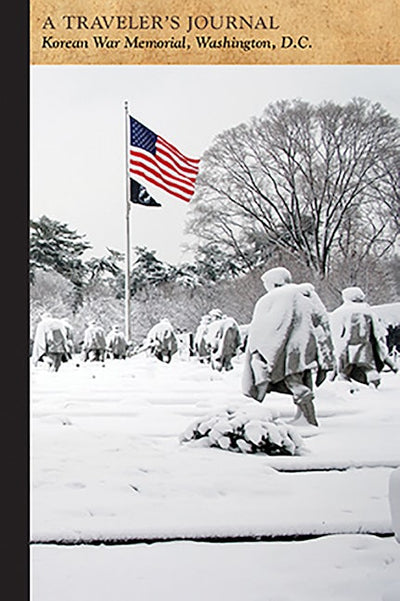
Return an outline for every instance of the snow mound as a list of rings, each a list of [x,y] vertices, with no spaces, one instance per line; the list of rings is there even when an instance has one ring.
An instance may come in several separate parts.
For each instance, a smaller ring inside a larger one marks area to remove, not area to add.
[[[302,436],[292,427],[279,421],[270,410],[263,407],[253,407],[238,409],[229,407],[216,413],[206,415],[192,423],[179,437],[180,443],[191,443],[195,446],[207,447],[215,447],[235,452],[248,453],[264,453],[270,455],[298,455],[303,446]]]

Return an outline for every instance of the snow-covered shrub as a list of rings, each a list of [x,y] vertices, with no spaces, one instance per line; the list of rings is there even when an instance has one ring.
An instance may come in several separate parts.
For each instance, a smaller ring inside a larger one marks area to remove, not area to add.
[[[270,455],[297,455],[303,445],[302,439],[296,429],[281,422],[266,408],[257,406],[242,408],[229,407],[214,414],[208,414],[192,423],[183,433],[180,437],[180,443],[198,442],[203,446],[217,447],[226,450],[245,453],[264,453]]]

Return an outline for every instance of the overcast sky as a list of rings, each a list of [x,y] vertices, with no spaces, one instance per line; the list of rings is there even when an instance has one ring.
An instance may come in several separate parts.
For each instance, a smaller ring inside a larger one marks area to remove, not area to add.
[[[92,66],[31,66],[31,186],[30,213],[33,220],[43,215],[62,222],[86,237],[93,247],[86,255],[103,256],[109,248],[125,251],[125,135],[124,100],[128,101],[131,115],[175,145],[185,154],[194,158],[201,156],[218,133],[260,114],[268,103],[285,98],[301,98],[316,104],[328,98],[343,104],[357,95],[380,103],[393,115],[400,118],[400,66]],[[131,213],[131,246],[146,246],[157,251],[158,258],[175,264],[185,258],[180,246],[185,239],[183,232],[188,204],[146,184],[147,190],[164,205],[160,208],[133,206]]]

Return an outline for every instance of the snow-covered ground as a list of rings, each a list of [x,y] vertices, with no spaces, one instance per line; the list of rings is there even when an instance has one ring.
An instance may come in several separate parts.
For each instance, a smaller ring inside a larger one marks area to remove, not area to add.
[[[81,363],[77,358],[61,367],[59,373],[48,372],[45,365],[31,368],[31,477],[32,601],[159,599],[244,599],[269,601],[298,600],[398,600],[399,589],[390,597],[389,589],[400,575],[400,545],[394,540],[388,496],[390,474],[400,463],[400,375],[384,372],[379,391],[360,386],[360,391],[351,395],[343,382],[326,382],[317,391],[316,410],[320,425],[317,436],[304,438],[305,447],[300,457],[249,455],[181,444],[178,436],[198,417],[229,406],[247,408],[258,404],[240,394],[241,358],[234,359],[234,371],[219,374],[193,360],[176,357],[167,365],[141,354],[125,361],[106,361],[106,365]],[[263,403],[284,420],[291,418],[296,410],[289,396],[273,393]],[[232,539],[258,537],[264,540],[319,534],[318,539],[293,542],[191,542],[178,539]],[[95,541],[117,545],[60,546],[53,543],[86,543]],[[122,546],[123,541],[146,541],[165,541]],[[380,539],[375,534],[390,535]]]

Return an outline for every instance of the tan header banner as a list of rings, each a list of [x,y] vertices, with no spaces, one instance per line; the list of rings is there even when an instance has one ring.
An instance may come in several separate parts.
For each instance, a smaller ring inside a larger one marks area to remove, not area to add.
[[[399,48],[400,30],[399,22],[400,4],[398,0],[301,0],[293,1],[277,0],[270,2],[236,0],[213,2],[158,0],[136,2],[103,0],[32,0],[31,5],[31,64],[398,64],[400,56]]]

